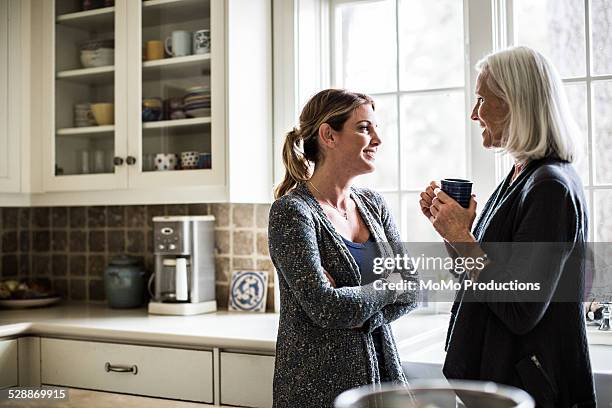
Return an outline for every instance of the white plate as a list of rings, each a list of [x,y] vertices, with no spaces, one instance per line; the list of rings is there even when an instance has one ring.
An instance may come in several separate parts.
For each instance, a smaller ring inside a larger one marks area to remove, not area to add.
[[[185,112],[187,116],[192,117],[206,117],[210,116],[211,111],[210,108],[200,108],[198,109],[186,110]]]
[[[8,308],[12,308],[16,309],[18,308],[39,307],[49,305],[59,302],[61,299],[61,297],[57,296],[53,297],[34,299],[6,299],[0,300],[0,306]]]

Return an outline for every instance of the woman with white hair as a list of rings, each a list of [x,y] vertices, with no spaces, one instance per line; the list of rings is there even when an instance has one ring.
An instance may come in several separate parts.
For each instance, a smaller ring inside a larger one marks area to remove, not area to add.
[[[476,202],[473,196],[468,209],[463,208],[433,182],[421,194],[421,210],[444,240],[453,256],[479,257],[485,262],[467,273],[462,279],[480,283],[540,280],[544,285],[529,299],[521,292],[488,292],[466,289],[460,290],[453,305],[446,346],[447,353],[443,371],[447,378],[485,380],[516,386],[530,393],[539,407],[595,407],[596,403],[581,304],[584,282],[584,256],[588,231],[587,207],[580,179],[572,165],[576,155],[573,139],[578,132],[571,115],[561,81],[553,66],[539,53],[527,47],[514,47],[487,56],[477,64],[476,104],[470,117],[481,125],[484,148],[500,148],[515,159],[514,167],[488,200],[474,228]],[[545,256],[550,243],[558,244],[553,256]]]

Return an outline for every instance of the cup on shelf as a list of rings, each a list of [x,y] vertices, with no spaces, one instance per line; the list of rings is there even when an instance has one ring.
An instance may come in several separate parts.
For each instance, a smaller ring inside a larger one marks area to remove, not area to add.
[[[211,157],[211,153],[199,153],[199,155],[197,167],[199,169],[210,169],[212,168]]]
[[[199,153],[196,151],[183,151],[185,152],[181,152],[181,168],[184,169],[196,169],[198,164],[199,157]]]
[[[165,43],[165,50],[167,54],[173,57],[177,57],[191,55],[192,51],[191,49],[192,43],[192,36],[190,32],[182,30],[173,31],[170,37],[166,38]]]
[[[142,101],[142,121],[145,122],[157,121],[161,119],[162,115],[162,103],[160,98],[144,98]]]
[[[143,155],[143,166],[142,171],[151,171],[155,170],[155,159],[156,155],[149,153]]]
[[[95,150],[93,153],[93,173],[104,173],[106,170],[105,156],[105,152],[102,150]]]
[[[88,174],[91,172],[90,161],[90,152],[87,150],[80,150],[79,153],[79,166],[80,174]]]
[[[194,32],[193,37],[193,46],[194,54],[206,54],[210,53],[210,30],[206,29],[202,29]]]
[[[177,165],[177,155],[173,153],[167,154],[163,153],[159,153],[155,155],[155,170],[160,171],[175,170]]]
[[[101,126],[104,125],[110,125],[114,124],[114,103],[96,103],[91,105],[91,107],[96,123]]]
[[[74,105],[74,127],[85,127],[98,125],[97,124],[91,110],[91,103],[79,103]]]
[[[152,40],[146,42],[146,47],[145,56],[147,61],[155,60],[164,59],[164,45],[162,41],[158,40]]]

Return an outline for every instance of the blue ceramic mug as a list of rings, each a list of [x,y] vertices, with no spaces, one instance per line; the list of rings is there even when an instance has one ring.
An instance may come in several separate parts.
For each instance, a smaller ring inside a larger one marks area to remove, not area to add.
[[[468,208],[470,202],[472,187],[472,182],[468,180],[452,178],[449,178],[441,180],[441,190],[443,191],[459,203],[463,208]]]

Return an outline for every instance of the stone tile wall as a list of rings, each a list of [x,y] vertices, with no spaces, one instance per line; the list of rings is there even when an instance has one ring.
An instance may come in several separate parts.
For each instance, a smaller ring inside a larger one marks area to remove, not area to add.
[[[227,308],[230,273],[235,270],[268,270],[270,279],[268,291],[267,310],[273,311],[273,298],[274,270],[268,255],[267,240],[267,225],[269,205],[259,204],[191,204],[187,205],[146,205],[122,206],[0,208],[0,278],[45,277],[50,279],[55,290],[67,299],[94,302],[105,302],[103,279],[104,269],[112,257],[122,253],[143,257],[147,270],[153,271],[152,217],[158,215],[200,215],[213,214],[216,218],[215,236],[216,244],[216,289],[219,308]]]

